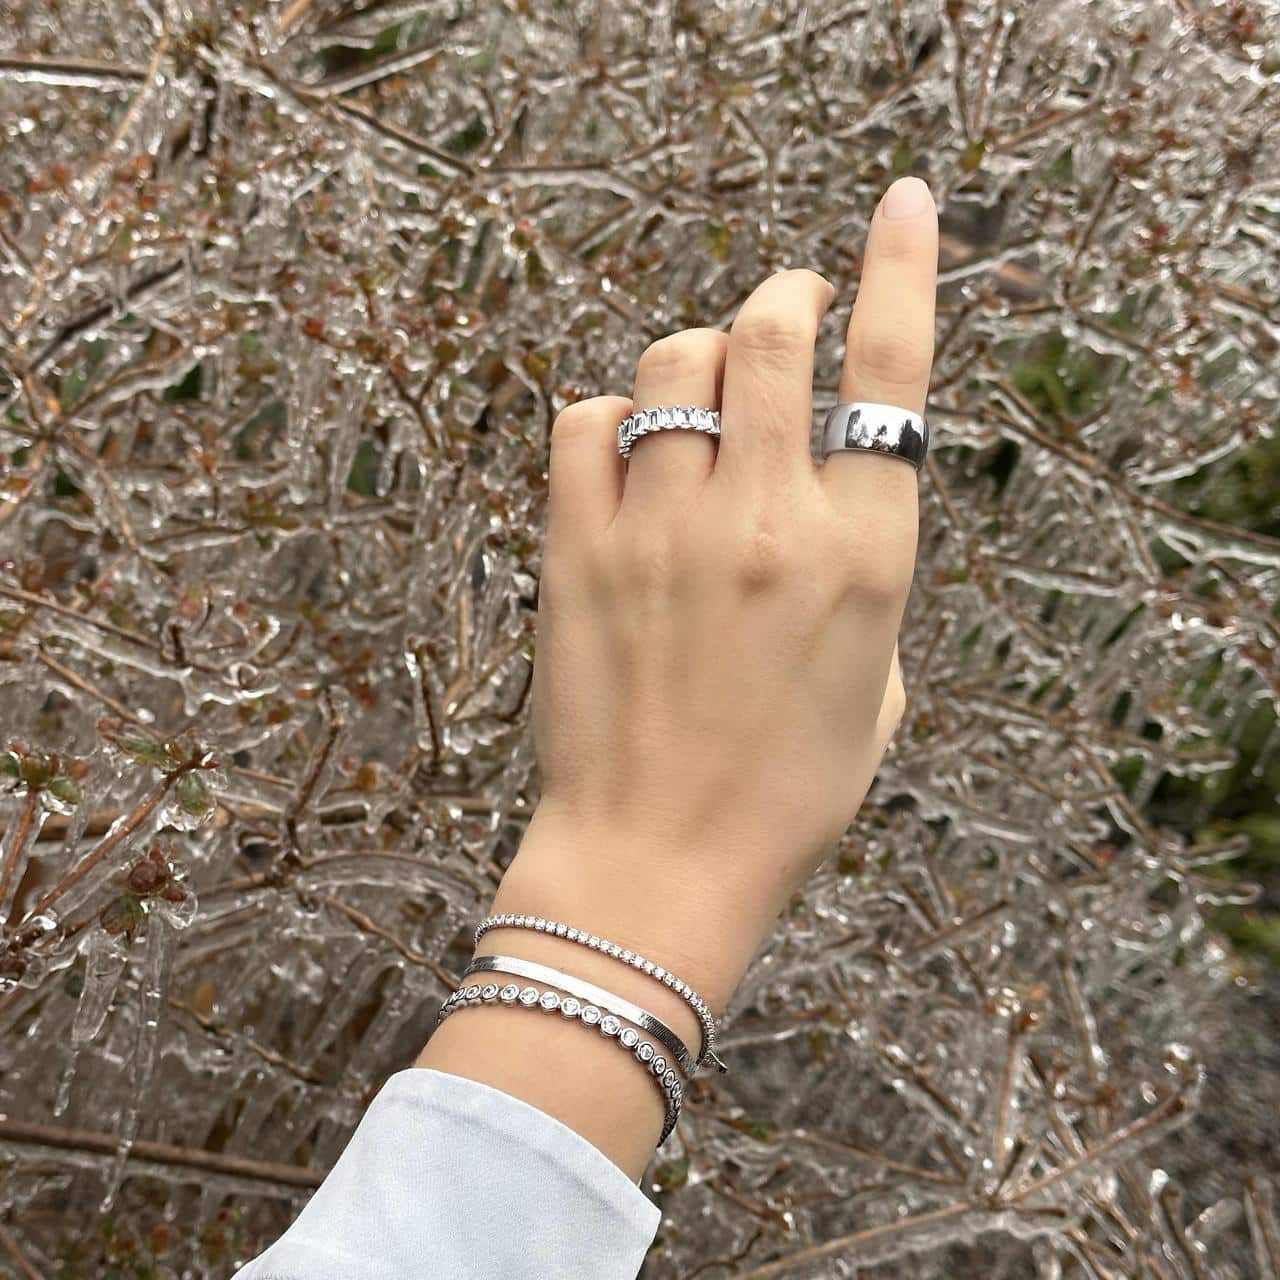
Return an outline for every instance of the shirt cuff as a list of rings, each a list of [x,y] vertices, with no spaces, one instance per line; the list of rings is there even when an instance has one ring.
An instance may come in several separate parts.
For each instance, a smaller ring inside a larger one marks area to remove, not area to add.
[[[424,1095],[429,1105],[463,1124],[489,1130],[496,1142],[518,1144],[523,1162],[548,1167],[575,1186],[577,1203],[586,1198],[596,1200],[617,1222],[617,1228],[645,1240],[640,1260],[655,1236],[661,1220],[661,1210],[621,1168],[581,1134],[553,1116],[525,1100],[478,1081],[431,1068],[412,1068],[396,1073],[386,1082],[408,1101]],[[501,1191],[500,1185],[490,1188],[495,1194]],[[421,1076],[431,1078],[424,1086]]]
[[[339,1160],[288,1231],[238,1274],[245,1280],[345,1280],[357,1274],[369,1280],[410,1280],[447,1275],[458,1280],[535,1277],[539,1280],[633,1280],[660,1225],[661,1211],[619,1166],[579,1133],[529,1102],[477,1081],[430,1068],[414,1067],[391,1075],[370,1105]]]

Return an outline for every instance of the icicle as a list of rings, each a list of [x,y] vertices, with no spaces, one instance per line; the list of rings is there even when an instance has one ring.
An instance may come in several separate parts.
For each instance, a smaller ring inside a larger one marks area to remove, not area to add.
[[[144,959],[139,986],[139,1007],[134,1049],[130,1061],[129,1097],[115,1132],[120,1142],[108,1176],[99,1212],[110,1212],[124,1175],[125,1165],[138,1130],[140,1118],[151,1097],[151,1084],[159,1054],[164,1001],[174,950],[174,931],[160,914],[154,914],[148,919]]]

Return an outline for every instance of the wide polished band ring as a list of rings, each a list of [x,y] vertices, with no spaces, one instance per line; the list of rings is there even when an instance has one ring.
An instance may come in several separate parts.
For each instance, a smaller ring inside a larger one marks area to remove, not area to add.
[[[918,471],[923,465],[928,450],[929,432],[926,420],[920,415],[896,406],[866,402],[840,402],[827,412],[821,435],[821,457],[824,461],[831,453],[844,450],[869,450],[893,455],[911,463]]]
[[[618,428],[618,448],[622,458],[629,458],[635,441],[642,436],[657,431],[673,429],[695,430],[717,438],[721,434],[720,415],[718,411],[699,406],[686,406],[682,405],[653,408],[636,411],[624,418]]]

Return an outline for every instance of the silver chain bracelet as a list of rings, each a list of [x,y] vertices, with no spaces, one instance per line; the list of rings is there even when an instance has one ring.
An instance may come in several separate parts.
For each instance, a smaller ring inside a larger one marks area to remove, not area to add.
[[[693,1009],[702,1027],[702,1040],[699,1056],[694,1065],[696,1069],[713,1062],[722,1074],[729,1069],[712,1050],[718,1029],[705,1000],[691,987],[666,970],[633,951],[589,933],[546,918],[526,915],[502,914],[485,917],[476,929],[474,940],[477,945],[487,931],[494,928],[528,928],[582,944],[626,963],[659,981],[682,997]]]
[[[460,1009],[483,1004],[521,1005],[527,1008],[539,1008],[548,1013],[559,1013],[567,1019],[577,1019],[587,1026],[596,1028],[606,1038],[617,1044],[641,1063],[662,1094],[665,1112],[664,1126],[657,1145],[663,1144],[678,1122],[684,1094],[677,1072],[650,1041],[641,1040],[633,1028],[625,1027],[616,1015],[593,1004],[584,1004],[577,997],[530,985],[522,987],[514,983],[501,986],[491,983],[460,987],[444,1001],[438,1015],[438,1022]]]

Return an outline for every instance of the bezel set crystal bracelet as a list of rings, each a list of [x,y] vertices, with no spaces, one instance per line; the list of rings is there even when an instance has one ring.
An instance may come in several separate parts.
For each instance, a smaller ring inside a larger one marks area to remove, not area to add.
[[[595,1003],[618,1017],[633,1023],[642,1030],[652,1035],[662,1044],[687,1079],[695,1074],[696,1066],[687,1048],[678,1035],[652,1013],[606,990],[546,965],[506,955],[487,955],[473,960],[462,975],[463,980],[481,972],[498,971],[505,974],[547,983],[584,1002]]]
[[[561,1015],[567,1019],[577,1019],[587,1026],[596,1028],[604,1038],[611,1040],[633,1056],[646,1070],[664,1097],[664,1126],[657,1144],[661,1146],[675,1128],[683,1099],[683,1089],[677,1072],[650,1041],[642,1040],[634,1028],[625,1025],[616,1014],[593,1003],[584,1003],[573,995],[564,995],[552,989],[514,983],[502,984],[490,983],[459,987],[442,1005],[439,1016],[440,1021],[461,1009],[483,1004],[519,1005]]]
[[[677,1124],[684,1097],[684,1083],[709,1062],[725,1073],[728,1068],[713,1051],[718,1027],[703,997],[674,974],[632,950],[563,923],[532,915],[500,914],[484,918],[474,933],[476,945],[493,928],[524,928],[553,935],[594,949],[641,971],[675,992],[695,1011],[703,1033],[697,1059],[672,1029],[649,1011],[602,988],[547,965],[507,955],[476,956],[461,976],[459,987],[442,1003],[437,1022],[464,1007],[501,1004],[537,1008],[581,1022],[624,1048],[638,1061],[663,1096],[665,1120],[658,1146],[664,1143]],[[484,972],[497,972],[548,984],[542,987],[511,982],[469,983],[466,979]]]

